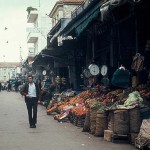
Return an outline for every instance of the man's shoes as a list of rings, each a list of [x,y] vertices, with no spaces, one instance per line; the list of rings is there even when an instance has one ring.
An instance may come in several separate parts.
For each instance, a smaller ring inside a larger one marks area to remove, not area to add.
[[[30,128],[36,128],[36,125],[30,125]]]

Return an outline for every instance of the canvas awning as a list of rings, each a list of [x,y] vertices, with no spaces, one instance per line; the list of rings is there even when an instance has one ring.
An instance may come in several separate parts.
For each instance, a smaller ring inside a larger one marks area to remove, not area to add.
[[[91,15],[87,17],[86,18],[75,30],[76,31],[76,35],[79,36],[88,26],[93,20],[97,18],[100,13],[99,9],[98,8],[95,12],[91,13]]]

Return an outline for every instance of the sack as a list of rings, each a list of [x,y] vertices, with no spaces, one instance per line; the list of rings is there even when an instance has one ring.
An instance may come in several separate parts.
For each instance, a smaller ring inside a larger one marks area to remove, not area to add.
[[[133,63],[132,61],[131,69],[137,71],[135,72],[142,71],[144,62],[144,58],[141,54],[137,53],[133,58]]]

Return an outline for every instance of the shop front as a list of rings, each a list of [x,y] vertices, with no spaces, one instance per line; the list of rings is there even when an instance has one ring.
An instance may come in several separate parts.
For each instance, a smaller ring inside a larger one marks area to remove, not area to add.
[[[101,12],[87,24],[83,20],[85,11],[80,14],[80,18],[74,20],[73,23],[69,23],[60,34],[66,36],[70,36],[75,37],[76,41],[74,55],[74,59],[76,80],[80,81],[82,72],[84,76],[84,91],[79,94],[75,91],[64,91],[48,105],[46,112],[49,116],[54,112],[58,114],[53,117],[59,122],[68,121],[76,126],[83,128],[83,132],[88,132],[96,136],[103,137],[105,141],[116,142],[121,142],[123,141],[132,144],[136,147],[141,148],[150,148],[150,136],[148,133],[150,129],[148,125],[150,121],[150,91],[149,66],[149,31],[148,27],[150,22],[148,14],[149,10],[149,1],[145,0],[141,1],[126,1],[114,7],[111,3],[104,3],[103,7],[107,7],[108,9],[102,10],[102,5],[99,6]],[[92,4],[93,11],[96,6]],[[86,86],[90,83],[93,86]],[[85,82],[86,79],[88,83]]]

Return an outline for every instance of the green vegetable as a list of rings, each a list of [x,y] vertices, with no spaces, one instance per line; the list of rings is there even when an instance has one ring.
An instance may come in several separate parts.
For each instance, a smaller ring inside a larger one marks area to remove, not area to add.
[[[98,102],[94,102],[91,107],[91,108],[100,107],[103,105]]]

